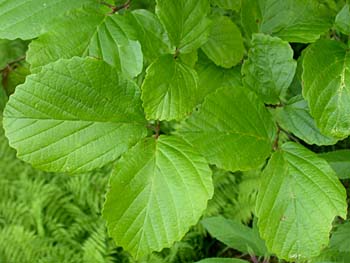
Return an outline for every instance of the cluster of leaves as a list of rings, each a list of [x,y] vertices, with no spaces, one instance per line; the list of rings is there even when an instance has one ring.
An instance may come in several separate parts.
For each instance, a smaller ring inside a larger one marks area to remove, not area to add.
[[[110,179],[103,211],[109,233],[117,244],[129,252],[137,259],[170,246],[184,236],[203,214],[210,213],[210,207],[219,204],[218,210],[229,219],[215,217],[203,219],[203,224],[210,233],[226,244],[244,253],[265,257],[265,262],[272,254],[288,261],[336,261],[349,256],[350,246],[344,244],[344,236],[349,235],[346,188],[339,179],[349,180],[348,151],[336,151],[317,156],[317,146],[334,145],[350,135],[350,74],[349,44],[346,35],[350,34],[350,6],[341,0],[188,0],[128,1],[124,3],[102,2],[95,0],[57,0],[48,2],[44,0],[13,0],[1,2],[0,19],[0,36],[9,50],[2,77],[2,104],[27,74],[24,84],[18,86],[6,105],[3,115],[3,125],[11,146],[16,149],[19,158],[42,170],[73,173],[86,172],[116,161]],[[222,169],[226,180],[231,172],[243,171],[243,177],[256,173],[261,180],[250,193],[234,199],[214,196],[213,170]],[[29,43],[24,65],[13,70],[12,66],[23,57],[21,46]],[[244,221],[251,220],[251,206],[254,212],[253,228],[231,221],[232,217]],[[250,209],[233,212],[246,201]],[[337,226],[328,249],[333,220]],[[224,259],[208,259],[203,262],[224,262]],[[239,204],[226,206],[231,201]],[[243,262],[236,259],[226,262]]]

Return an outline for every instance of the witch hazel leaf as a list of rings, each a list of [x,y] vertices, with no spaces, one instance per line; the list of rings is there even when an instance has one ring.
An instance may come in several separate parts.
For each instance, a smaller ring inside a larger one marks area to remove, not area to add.
[[[256,212],[258,219],[259,232],[264,240],[269,251],[276,254],[279,258],[291,261],[303,261],[319,255],[322,249],[326,247],[329,241],[329,236],[334,218],[338,216],[345,218],[347,213],[346,191],[327,162],[309,150],[298,144],[291,142],[287,142],[280,147],[282,148],[273,154],[262,174],[262,181],[257,199]]]
[[[112,15],[105,15],[98,10],[90,7],[91,8],[77,9],[70,12],[56,23],[48,32],[32,42],[29,47],[27,58],[33,72],[39,72],[42,66],[55,61],[61,58],[70,58],[74,56],[81,56],[79,57],[90,56],[102,59],[114,66],[128,76],[133,77],[137,76],[142,70],[143,66],[143,56],[140,43],[134,39],[136,34],[133,27],[129,25],[127,18],[117,13]]]
[[[155,62],[150,65],[146,72],[146,76],[141,88],[142,90],[142,96],[143,106],[146,114],[146,118],[150,120],[180,120],[187,116],[191,113],[197,102],[198,79],[196,71],[187,65],[176,59],[171,55],[165,55],[156,60]]]
[[[232,171],[243,170],[248,170],[257,167],[262,164],[269,155],[272,149],[272,142],[275,136],[275,132],[276,128],[269,112],[265,109],[264,105],[253,92],[238,86],[234,87],[225,87],[221,88],[207,96],[203,104],[185,121],[181,125],[177,132],[191,143],[197,147],[198,151],[206,157],[209,163],[217,165],[220,168]]]
[[[123,156],[116,166],[110,180],[110,185],[103,211],[103,216],[106,220],[109,232],[118,246],[121,246],[132,254],[137,259],[154,251],[158,251],[171,245],[182,238],[192,225],[196,224],[207,205],[207,201],[213,196],[213,187],[210,169],[205,159],[189,144],[179,137],[162,135],[158,138],[148,138],[140,142]]]
[[[178,49],[180,53],[189,53],[197,49],[206,42],[209,35],[211,22],[207,16],[210,10],[210,5],[208,0],[178,0],[174,1],[164,0],[156,0],[157,4],[156,9],[156,13],[160,20],[163,24],[169,36],[172,45]]]
[[[19,86],[11,97],[4,111],[4,127],[11,146],[17,150],[18,157],[38,168],[49,171],[58,171],[81,172],[100,167],[116,159],[139,140],[147,135],[146,124],[142,111],[139,90],[134,82],[122,76],[112,67],[102,61],[89,58],[76,58],[68,60],[60,60],[44,67],[39,74],[29,76],[24,84]]]

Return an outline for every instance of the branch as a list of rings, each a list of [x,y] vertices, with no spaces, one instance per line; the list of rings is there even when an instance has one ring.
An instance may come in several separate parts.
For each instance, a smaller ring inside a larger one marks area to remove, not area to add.
[[[106,2],[102,1],[101,4],[106,6],[112,9],[111,13],[109,14],[113,14],[123,9],[128,9],[130,7],[131,1],[132,0],[129,0],[127,1],[123,4],[119,6],[115,6]]]

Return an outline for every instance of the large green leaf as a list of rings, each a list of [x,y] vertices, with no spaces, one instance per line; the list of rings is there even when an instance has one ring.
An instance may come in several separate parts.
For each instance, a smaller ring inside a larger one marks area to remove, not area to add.
[[[296,70],[297,64],[293,59],[293,51],[288,42],[282,41],[281,39],[262,34],[253,34],[252,41],[252,46],[249,52],[248,58],[245,62],[242,68],[243,80],[244,85],[257,93],[262,98],[265,103],[272,104],[277,104],[284,98],[287,90],[293,79]]]
[[[193,113],[190,118],[183,123],[178,132],[194,145],[207,159],[211,164],[215,164],[220,168],[233,171],[240,170],[247,170],[257,167],[264,162],[271,152],[272,146],[272,141],[275,135],[275,126],[270,115],[256,95],[252,92],[239,86],[233,87],[224,87],[207,96],[202,106]]]
[[[134,26],[137,32],[137,39],[141,44],[143,52],[147,58],[151,61],[163,54],[175,52],[171,48],[168,36],[165,31],[162,25],[156,15],[146,10],[136,10],[128,14],[127,14],[130,24]]]
[[[36,37],[43,33],[47,24],[54,18],[62,14],[71,9],[79,7],[86,3],[93,2],[93,0],[49,0],[51,1],[43,0],[0,0],[0,38],[13,39],[18,38],[27,39],[31,39]]]
[[[350,8],[349,4],[345,4],[341,11],[337,14],[335,22],[335,27],[344,34],[349,35],[350,33]]]
[[[285,106],[276,108],[275,113],[276,119],[281,127],[286,130],[292,133],[299,138],[303,140],[308,144],[325,145],[332,145],[336,143],[337,139],[322,134],[319,129],[318,129],[314,120],[310,115],[307,103],[301,96],[297,96],[289,100]]]
[[[170,120],[174,119],[179,120],[190,114],[197,102],[198,79],[197,74],[194,70],[171,55],[166,55],[161,57],[149,66],[145,79],[142,86],[142,95],[143,105],[147,119]]]
[[[232,220],[227,219],[220,216],[216,217],[206,218],[202,220],[202,223],[211,235],[227,245],[228,246],[244,253],[248,253],[252,252],[256,255],[260,256],[264,256],[268,253],[266,248],[265,243],[260,237],[256,229],[253,229],[239,222]]]
[[[339,138],[344,138],[350,135],[350,53],[345,45],[337,41],[325,40],[321,40],[308,48],[303,61],[303,96],[308,102],[311,114],[314,118],[318,127],[320,128],[321,132],[327,135]]]
[[[344,179],[350,179],[350,150],[335,150],[337,151],[328,152],[319,154],[319,156],[326,160],[337,174],[339,178]]]
[[[281,149],[274,153],[263,173],[261,187],[258,196],[256,213],[259,219],[258,223],[260,234],[265,241],[268,249],[280,258],[293,261],[306,260],[318,255],[322,249],[326,247],[329,241],[329,234],[332,227],[332,221],[337,216],[346,217],[347,210],[346,195],[345,189],[339,181],[334,172],[325,160],[319,158],[316,154],[296,143],[289,142],[282,145]]]
[[[338,226],[334,233],[332,235],[330,242],[330,248],[336,249],[337,250],[341,252],[350,252],[350,221],[346,221],[346,222]]]
[[[172,44],[182,53],[189,53],[195,50],[205,43],[208,37],[210,30],[210,20],[206,17],[210,10],[209,0],[178,0],[174,1],[164,0],[156,0],[157,4],[156,8],[156,12],[161,21],[164,25],[167,31]]]
[[[213,188],[211,176],[211,172],[205,159],[196,152],[193,147],[177,136],[161,136],[157,139],[151,138],[143,140],[123,156],[116,166],[110,181],[110,187],[104,207],[103,215],[107,222],[109,232],[118,246],[121,246],[137,258],[154,251],[159,251],[163,248],[171,246],[173,242],[181,239],[191,226],[195,224],[199,219],[213,193]]]
[[[136,34],[130,25],[126,17],[119,14],[106,15],[92,8],[72,10],[63,18],[59,20],[48,32],[32,42],[30,45],[28,53],[28,60],[31,65],[32,72],[38,72],[42,66],[62,58],[70,58],[74,56],[85,56],[89,55],[98,58],[100,58],[119,69],[124,73],[132,77],[136,76],[142,71],[143,63],[143,57],[140,42],[130,39]]]
[[[332,26],[333,20],[333,13],[325,5],[320,4],[318,0],[244,0],[242,3],[242,10],[241,14],[242,18],[242,23],[248,35],[259,32],[269,34],[280,37],[282,39],[291,42],[307,43],[316,41],[322,33],[326,32]]]
[[[29,76],[24,84],[18,87],[10,99],[4,111],[4,127],[11,146],[17,150],[19,158],[39,168],[51,171],[68,171],[77,172],[90,170],[104,165],[109,162],[113,161],[140,139],[146,135],[146,124],[142,111],[139,96],[139,89],[135,83],[122,76],[113,68],[102,61],[89,58],[74,58],[70,60],[60,60],[44,67],[39,74]]]
[[[230,68],[239,63],[243,57],[244,53],[244,49],[242,36],[240,31],[238,27],[231,21],[231,19],[225,16],[219,16],[214,19],[211,30],[208,40],[202,47],[202,49],[207,56],[217,65],[226,68]]]

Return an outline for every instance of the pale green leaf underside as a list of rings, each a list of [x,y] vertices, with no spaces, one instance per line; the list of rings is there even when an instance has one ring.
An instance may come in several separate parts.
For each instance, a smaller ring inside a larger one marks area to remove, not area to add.
[[[224,169],[233,171],[240,170],[248,170],[256,167],[263,163],[270,153],[272,148],[272,143],[275,133],[275,126],[269,114],[262,103],[253,92],[238,86],[233,87],[224,87],[207,96],[199,111],[193,113],[188,120],[183,123],[178,132],[187,140],[197,147],[198,151],[204,155],[210,163]]]
[[[197,263],[249,263],[249,261],[237,259],[229,258],[206,258],[208,259],[204,259],[196,262]]]
[[[344,179],[350,179],[350,150],[335,150],[337,151],[328,152],[319,154],[320,157],[326,160],[337,174],[339,178]]]
[[[316,125],[315,121],[310,115],[307,103],[301,96],[298,96],[293,98],[283,107],[276,108],[275,113],[276,118],[280,126],[284,129],[292,133],[296,136],[304,141],[309,144],[324,145],[332,145],[336,143],[337,139],[322,134]]]
[[[256,92],[262,99],[265,103],[272,104],[277,104],[284,98],[287,90],[293,79],[296,70],[297,64],[293,59],[293,51],[288,42],[282,41],[281,39],[262,34],[253,34],[251,44],[253,45],[249,51],[248,59],[244,63],[242,68],[243,82],[244,86]]]
[[[260,256],[264,256],[268,253],[266,248],[265,243],[260,237],[258,233],[251,228],[237,221],[227,219],[221,216],[217,217],[206,218],[202,220],[202,223],[209,233],[214,237],[224,243],[228,246],[244,253],[248,253],[252,251],[256,255]]]
[[[350,9],[349,4],[345,4],[343,8],[341,10],[337,15],[335,21],[335,27],[344,34],[349,35],[350,33]]]
[[[213,20],[211,31],[208,40],[202,47],[202,49],[207,56],[217,65],[226,68],[230,68],[239,63],[243,57],[244,53],[244,49],[242,36],[240,31],[238,27],[227,17],[223,16],[219,16]]]
[[[104,62],[89,58],[74,58],[70,60],[60,60],[44,67],[39,74],[29,76],[24,84],[18,87],[6,107],[4,113],[4,127],[11,146],[17,150],[19,158],[38,168],[50,171],[65,171],[78,172],[90,170],[104,165],[116,159],[131,146],[147,134],[139,96],[139,89],[135,83],[123,77],[113,68]]]
[[[190,114],[195,106],[197,102],[198,77],[196,72],[187,65],[175,59],[170,55],[165,55],[156,60],[155,62],[150,65],[146,72],[146,76],[142,86],[142,100],[147,119],[170,120],[174,119],[179,120]]]
[[[134,257],[139,258],[154,251],[159,251],[165,247],[169,247],[176,241],[180,240],[193,224],[197,222],[205,209],[208,201],[213,196],[213,188],[210,169],[205,159],[198,154],[191,146],[180,138],[175,136],[160,136],[157,140],[150,138],[143,140],[123,156],[116,166],[111,178],[110,187],[104,207],[103,215],[107,222],[110,235],[114,238],[117,245],[122,247],[131,253]]]
[[[322,133],[341,139],[350,135],[350,54],[342,43],[336,41],[326,40],[320,40],[308,48],[303,61],[303,96],[308,102],[310,111]]]
[[[341,225],[339,225],[333,234],[330,241],[330,247],[335,249],[341,252],[350,252],[350,221],[347,221]]]
[[[174,1],[164,0],[156,0],[157,4],[156,9],[156,13],[165,27],[170,39],[171,43],[183,53],[189,53],[197,49],[206,42],[210,31],[210,20],[206,17],[210,10],[209,0],[178,0]]]
[[[262,181],[258,196],[256,213],[259,220],[258,224],[260,233],[270,251],[276,254],[279,258],[293,261],[309,259],[318,255],[322,249],[326,247],[329,241],[329,234],[332,227],[332,221],[337,216],[346,217],[347,209],[345,190],[333,171],[326,161],[320,158],[315,154],[302,146],[295,143],[290,142],[284,144],[279,151],[274,153],[262,175]]]
[[[44,32],[47,25],[53,18],[63,14],[67,11],[84,5],[86,3],[93,2],[93,0],[49,0],[0,0],[0,38],[13,39],[17,38],[30,39],[37,37]]]
[[[92,8],[74,10],[70,12],[56,23],[48,32],[32,42],[29,47],[28,56],[28,60],[31,65],[32,72],[39,72],[42,66],[62,58],[70,58],[74,56],[85,56],[89,55],[104,60],[117,68],[127,75],[132,77],[136,76],[142,71],[143,65],[143,57],[140,42],[130,39],[130,35],[134,35],[126,17],[118,14],[110,15],[105,15],[98,11]]]
[[[334,19],[331,11],[317,0],[244,0],[242,3],[242,12],[241,14],[243,27],[249,35],[260,32],[277,36],[286,41],[291,42],[307,43],[316,41],[322,33],[326,32],[332,25]]]

